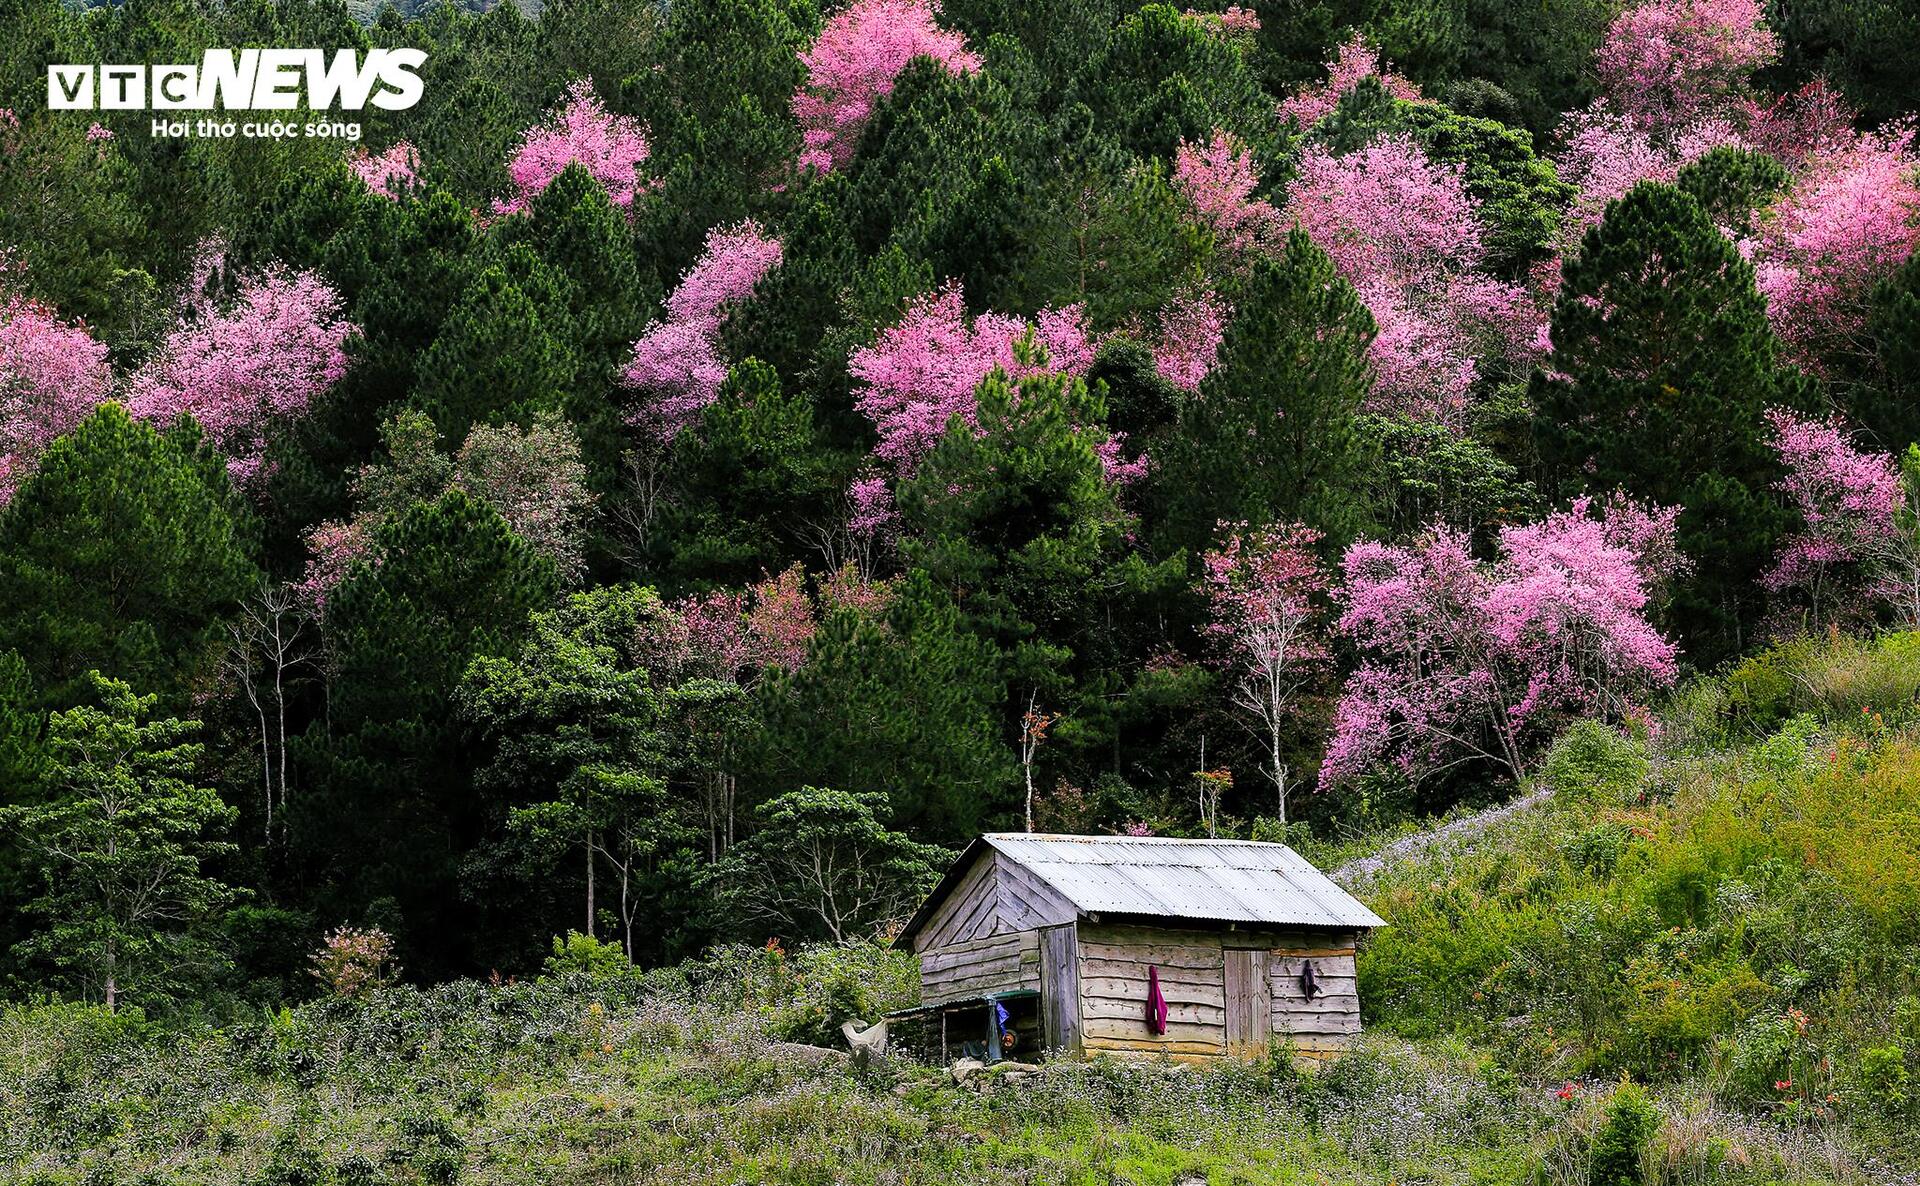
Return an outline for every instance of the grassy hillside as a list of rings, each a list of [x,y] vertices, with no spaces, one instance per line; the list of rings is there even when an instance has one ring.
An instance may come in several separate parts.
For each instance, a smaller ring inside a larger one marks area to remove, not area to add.
[[[361,1000],[325,1000],[224,1029],[182,1034],[76,1007],[45,1005],[0,1013],[0,1172],[31,1182],[437,1183],[610,1182],[1515,1183],[1911,1181],[1920,1133],[1909,1083],[1920,1041],[1920,749],[1913,703],[1920,680],[1920,641],[1903,635],[1876,644],[1806,643],[1760,655],[1726,679],[1690,687],[1637,739],[1594,728],[1570,734],[1545,768],[1554,798],[1465,841],[1383,869],[1361,892],[1393,925],[1365,946],[1360,971],[1371,1031],[1360,1050],[1317,1076],[1296,1075],[1287,1059],[1198,1071],[1093,1061],[953,1086],[938,1068],[855,1068],[796,1043],[828,1043],[841,1017],[873,1014],[913,998],[911,961],[868,944],[800,951],[729,949],[675,970],[594,974],[591,948],[562,951],[539,982],[380,989]]]

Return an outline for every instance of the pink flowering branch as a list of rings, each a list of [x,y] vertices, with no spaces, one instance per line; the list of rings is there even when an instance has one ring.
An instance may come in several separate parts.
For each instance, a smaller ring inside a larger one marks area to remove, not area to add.
[[[1255,250],[1275,245],[1282,229],[1279,213],[1268,201],[1254,196],[1260,179],[1250,148],[1231,134],[1216,128],[1206,143],[1194,144],[1183,139],[1176,148],[1173,176],[1174,189],[1189,203],[1199,224],[1213,231],[1218,243],[1234,257],[1242,257]]]
[[[643,185],[637,169],[649,159],[651,151],[645,128],[635,119],[609,112],[593,90],[591,80],[582,78],[568,87],[566,102],[543,123],[525,131],[507,166],[516,191],[508,200],[494,200],[495,214],[505,215],[521,212],[570,165],[579,164],[606,189],[614,205],[629,211]]]
[[[1920,625],[1920,538],[1916,538],[1913,496],[1892,456],[1860,450],[1844,427],[1833,421],[1810,420],[1781,409],[1767,414],[1775,449],[1788,473],[1781,486],[1803,520],[1804,529],[1785,540],[1773,570],[1762,581],[1774,593],[1801,591],[1808,597],[1815,621],[1828,620],[1845,607],[1863,602],[1887,605],[1905,627]]]
[[[930,0],[858,0],[829,18],[814,44],[799,56],[807,71],[807,79],[793,99],[793,111],[804,133],[800,167],[825,172],[846,166],[878,101],[890,93],[899,74],[916,57],[928,57],[951,75],[979,71],[983,60],[967,49],[963,36],[939,27],[937,6]]]
[[[1620,110],[1637,124],[1657,132],[1679,129],[1744,95],[1750,74],[1777,58],[1780,41],[1764,24],[1761,0],[1648,0],[1623,10],[1613,21],[1596,56],[1596,69],[1603,88]]]
[[[1391,135],[1340,157],[1315,144],[1304,151],[1286,215],[1327,251],[1373,313],[1379,332],[1370,350],[1377,376],[1375,396],[1383,411],[1445,420],[1463,409],[1487,356],[1524,364],[1534,357],[1542,332],[1542,312],[1523,289],[1488,276],[1478,202],[1467,191],[1462,167],[1437,165],[1408,137]]]
[[[1369,78],[1377,78],[1387,94],[1394,98],[1407,101],[1418,101],[1422,96],[1416,84],[1386,68],[1377,52],[1357,33],[1336,49],[1336,57],[1327,63],[1328,77],[1324,83],[1308,87],[1281,102],[1277,110],[1283,119],[1292,119],[1302,128],[1307,128],[1332,112],[1341,98],[1361,82]]]
[[[1219,350],[1233,310],[1214,291],[1204,290],[1196,293],[1177,296],[1159,313],[1159,334],[1151,349],[1156,372],[1175,385],[1189,392],[1197,391],[1201,383],[1217,363]]]
[[[394,200],[416,185],[420,163],[418,151],[407,141],[403,140],[394,144],[381,154],[374,155],[365,147],[357,148],[347,163],[357,177],[374,193]]]
[[[663,441],[670,441],[718,397],[729,370],[718,339],[729,311],[749,297],[756,286],[782,260],[782,242],[765,235],[754,221],[747,220],[732,227],[709,231],[703,252],[666,301],[666,319],[652,323],[634,344],[632,357],[622,376],[626,386],[646,394],[648,401],[629,418]]]
[[[181,321],[154,357],[132,377],[127,398],[130,414],[163,426],[190,414],[228,459],[228,469],[237,486],[257,492],[271,471],[265,456],[270,434],[305,416],[314,402],[343,375],[347,367],[345,343],[359,328],[343,318],[341,296],[316,273],[275,268],[241,283],[236,301],[229,308]]]

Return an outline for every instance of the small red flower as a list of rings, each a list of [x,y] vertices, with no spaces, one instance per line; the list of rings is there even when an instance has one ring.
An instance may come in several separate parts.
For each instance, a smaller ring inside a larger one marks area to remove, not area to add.
[[[1775,1086],[1775,1090],[1783,1092],[1790,1090],[1793,1085],[1790,1079],[1776,1081]]]

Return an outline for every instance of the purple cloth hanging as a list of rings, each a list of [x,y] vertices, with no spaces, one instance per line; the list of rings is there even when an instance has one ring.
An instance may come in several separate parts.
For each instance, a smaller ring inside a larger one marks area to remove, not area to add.
[[[1163,1036],[1167,1031],[1167,1005],[1160,986],[1157,966],[1150,966],[1146,1016],[1147,1023],[1154,1034]]]

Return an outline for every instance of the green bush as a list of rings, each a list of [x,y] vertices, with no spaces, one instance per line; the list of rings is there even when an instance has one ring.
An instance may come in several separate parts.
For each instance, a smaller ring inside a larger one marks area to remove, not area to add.
[[[1583,720],[1574,724],[1553,747],[1542,765],[1539,780],[1554,788],[1558,794],[1576,798],[1620,802],[1636,794],[1647,777],[1649,760],[1645,744],[1599,721]]]
[[[1590,1157],[1590,1186],[1640,1186],[1648,1181],[1646,1169],[1651,1142],[1659,1127],[1659,1112],[1643,1088],[1629,1081],[1623,1081],[1608,1101],[1602,1126],[1594,1137]]]
[[[638,973],[620,945],[570,930],[565,936],[555,936],[552,942],[552,953],[543,963],[542,978],[563,978],[569,976],[581,976],[591,978],[614,977]]]

